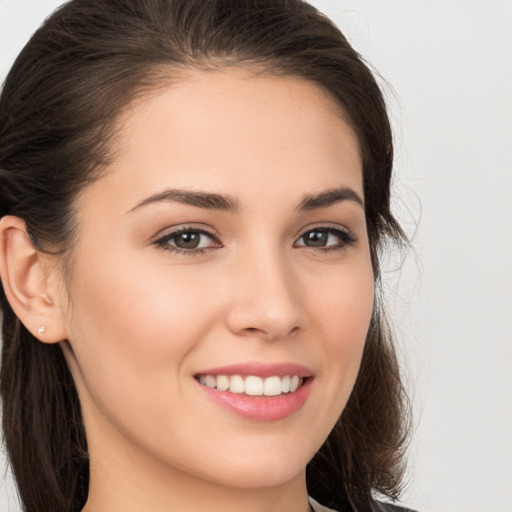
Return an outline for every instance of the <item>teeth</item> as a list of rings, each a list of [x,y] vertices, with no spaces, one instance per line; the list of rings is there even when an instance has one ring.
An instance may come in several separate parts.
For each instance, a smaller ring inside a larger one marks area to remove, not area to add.
[[[210,387],[211,388],[215,388],[217,385],[217,381],[215,377],[211,375],[206,375],[205,380],[206,386]]]
[[[276,376],[274,377],[270,377],[265,379],[263,383],[263,394],[266,396],[275,396],[279,395],[283,392],[282,387],[281,378]]]
[[[229,391],[233,392],[234,393],[244,393],[245,391],[245,386],[244,381],[242,377],[238,375],[233,375],[235,376],[231,376],[230,381]]]
[[[243,377],[239,375],[225,376],[227,375],[200,375],[198,379],[201,384],[209,387],[218,389],[220,391],[228,391],[239,394],[245,394],[251,396],[275,396],[296,391],[302,384],[304,379],[296,375],[283,377],[275,376],[264,378],[257,376],[251,376]]]
[[[282,378],[281,383],[281,391],[284,393],[288,393],[290,390],[290,384],[291,380],[290,376],[286,376]]]
[[[263,395],[263,379],[259,377],[255,376],[248,376],[245,380],[245,394],[252,396],[259,396]]]
[[[299,386],[300,382],[300,380],[298,376],[293,376],[291,377],[290,388],[290,392],[292,392],[296,391]],[[208,378],[207,381],[207,385],[209,385],[208,382]]]
[[[222,375],[218,375],[216,381],[216,388],[221,391],[225,391],[229,389],[230,385],[230,379],[226,376]]]

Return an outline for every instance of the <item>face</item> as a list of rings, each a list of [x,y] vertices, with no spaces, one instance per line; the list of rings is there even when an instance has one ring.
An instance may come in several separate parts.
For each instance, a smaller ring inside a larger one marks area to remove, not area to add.
[[[91,466],[126,467],[156,475],[176,475],[238,488],[279,485],[303,475],[306,464],[322,444],[343,409],[356,379],[373,305],[373,280],[363,206],[362,167],[357,138],[336,107],[319,88],[303,80],[257,76],[241,70],[211,73],[191,72],[182,81],[138,103],[122,119],[113,162],[102,177],[84,191],[77,204],[78,233],[68,291],[70,307],[62,312],[70,342],[66,352],[81,398],[91,456]]]

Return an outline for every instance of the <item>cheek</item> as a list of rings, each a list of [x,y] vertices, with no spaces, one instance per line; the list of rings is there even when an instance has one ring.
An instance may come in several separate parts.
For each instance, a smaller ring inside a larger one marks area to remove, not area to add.
[[[80,380],[98,404],[104,403],[104,410],[109,409],[108,404],[130,403],[143,409],[149,407],[148,395],[157,399],[155,389],[175,389],[180,386],[180,376],[185,370],[186,356],[198,346],[219,314],[215,308],[212,289],[191,272],[178,272],[155,266],[138,264],[135,259],[128,264],[123,260],[109,262],[103,259],[100,266],[87,265],[98,269],[91,278],[74,283],[72,300],[76,306],[70,319],[70,342],[74,351]]]
[[[208,311],[201,311],[201,304],[215,304],[208,299],[209,289],[205,286],[201,275],[190,272],[181,272],[161,266],[152,266],[142,262],[137,266],[137,260],[128,262],[126,258],[118,263],[108,264],[104,259],[98,269],[90,279],[83,279],[74,286],[73,302],[82,308],[75,310],[76,324],[80,323],[79,328],[86,330],[95,329],[97,335],[122,344],[123,348],[127,348],[128,342],[135,343],[135,348],[145,351],[160,344],[169,347],[176,347],[176,342],[187,339],[187,334],[201,328],[201,323],[197,322],[199,312],[202,320],[208,317]]]
[[[317,322],[330,349],[335,352],[350,350],[364,343],[373,310],[374,296],[374,284],[371,266],[369,264],[348,267],[329,278],[323,279],[323,286],[309,292],[310,302],[310,307]]]
[[[314,312],[314,318],[323,343],[322,361],[320,365],[321,371],[318,377],[326,391],[323,407],[325,414],[331,417],[330,422],[332,427],[342,411],[351,392],[358,373],[368,330],[373,310],[374,296],[374,282],[370,262],[366,265],[353,267],[342,276],[333,277],[323,289],[312,294],[311,308]]]

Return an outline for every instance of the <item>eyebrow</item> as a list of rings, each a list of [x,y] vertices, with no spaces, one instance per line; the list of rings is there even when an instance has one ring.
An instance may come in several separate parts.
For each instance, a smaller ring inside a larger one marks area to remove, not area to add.
[[[352,189],[347,187],[340,187],[342,188],[332,189],[316,194],[307,195],[302,199],[297,208],[298,211],[308,211],[316,209],[328,207],[337,203],[348,200],[353,201],[363,207],[364,207],[363,201],[359,194]]]
[[[143,200],[130,210],[130,213],[140,208],[149,204],[163,202],[176,202],[189,205],[209,210],[214,210],[225,211],[238,214],[241,210],[239,202],[237,200],[225,195],[213,193],[190,191],[178,189],[168,189],[164,191],[153,195]]]
[[[196,191],[191,191],[179,189],[168,189],[152,195],[142,200],[134,207],[129,212],[135,211],[149,204],[164,202],[176,202],[210,210],[224,211],[237,214],[241,212],[241,207],[238,200],[229,196],[221,194]],[[307,195],[302,199],[297,208],[299,212],[312,210],[331,206],[340,202],[349,200],[355,202],[361,206],[364,206],[363,199],[352,189],[347,187],[335,188],[316,194]]]

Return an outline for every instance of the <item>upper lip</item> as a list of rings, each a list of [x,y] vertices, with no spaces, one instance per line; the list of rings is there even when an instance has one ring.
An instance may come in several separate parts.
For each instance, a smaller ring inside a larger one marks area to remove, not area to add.
[[[197,373],[197,375],[235,375],[248,376],[250,375],[263,377],[280,376],[280,377],[296,375],[300,377],[311,377],[314,375],[311,369],[303,365],[291,362],[271,363],[265,363],[252,361],[248,362],[231,364],[225,366],[205,369]]]

